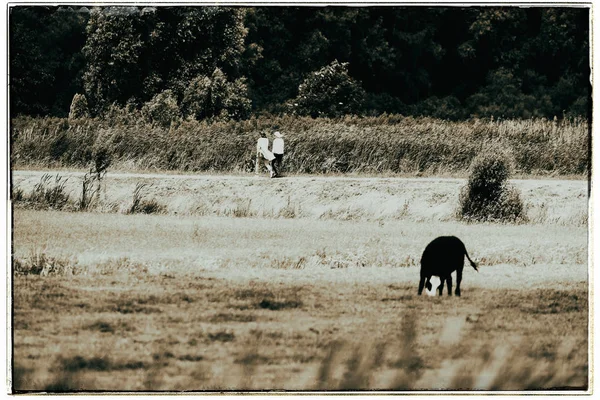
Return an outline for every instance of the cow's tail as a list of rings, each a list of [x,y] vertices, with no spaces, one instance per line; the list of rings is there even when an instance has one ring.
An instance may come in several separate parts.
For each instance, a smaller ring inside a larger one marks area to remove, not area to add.
[[[472,260],[471,259],[468,254],[465,246],[465,254],[472,267],[477,271],[478,271],[478,264]]]

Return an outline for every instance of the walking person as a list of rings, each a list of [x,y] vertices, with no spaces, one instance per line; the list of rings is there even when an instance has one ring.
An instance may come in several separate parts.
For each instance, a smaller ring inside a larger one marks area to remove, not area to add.
[[[275,138],[273,141],[272,152],[275,157],[273,161],[274,176],[279,176],[280,174],[282,164],[283,160],[284,148],[284,141],[283,136],[280,132],[276,131],[274,134]]]
[[[257,142],[257,148],[255,169],[255,173],[258,174],[259,172],[259,165],[261,160],[269,172],[272,179],[275,175],[272,163],[275,158],[272,152],[268,150],[269,143],[269,139],[265,137],[260,137]]]

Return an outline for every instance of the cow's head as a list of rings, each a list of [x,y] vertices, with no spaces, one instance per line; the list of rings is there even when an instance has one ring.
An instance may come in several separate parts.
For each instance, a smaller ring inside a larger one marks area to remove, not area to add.
[[[441,283],[441,279],[437,276],[432,276],[426,280],[426,285],[425,283],[426,290],[426,294],[430,296],[435,296],[438,289]]]

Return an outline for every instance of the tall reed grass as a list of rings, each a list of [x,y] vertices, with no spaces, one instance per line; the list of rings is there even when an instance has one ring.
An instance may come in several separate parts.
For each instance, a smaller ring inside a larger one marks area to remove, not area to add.
[[[566,120],[558,122],[541,119],[492,121],[476,119],[458,122],[427,118],[415,118],[396,115],[384,115],[377,117],[347,117],[336,119],[283,116],[261,116],[242,121],[208,123],[195,121],[186,121],[163,128],[151,125],[132,114],[121,113],[105,120],[86,118],[70,121],[66,119],[19,117],[11,120],[11,160],[13,167],[39,166],[87,168],[92,161],[95,149],[101,147],[108,152],[116,168],[159,170],[237,172],[253,172],[256,141],[260,135],[278,130],[284,133],[286,141],[285,173],[466,173],[474,157],[491,144],[499,146],[515,159],[516,174],[587,174],[589,167],[589,123],[584,119]]]

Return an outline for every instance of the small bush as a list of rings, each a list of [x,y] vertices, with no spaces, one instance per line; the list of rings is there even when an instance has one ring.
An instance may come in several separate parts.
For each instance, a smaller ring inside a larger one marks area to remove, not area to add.
[[[82,186],[81,197],[78,203],[79,210],[86,210],[90,208],[94,202],[98,203],[100,198],[100,192],[103,180],[112,161],[112,157],[107,148],[103,145],[95,145],[92,154],[92,165],[89,170],[84,176],[82,182]]]
[[[134,213],[153,214],[164,213],[166,208],[163,204],[161,204],[154,199],[149,200],[142,200],[134,211]]]
[[[452,96],[445,97],[441,99],[435,96],[431,96],[422,102],[413,107],[413,114],[422,115],[428,115],[437,118],[456,121],[466,117],[466,113],[465,108],[456,97]]]
[[[524,207],[518,191],[507,183],[512,169],[507,157],[499,152],[488,151],[474,159],[471,166],[469,179],[466,187],[462,189],[460,196],[459,217],[470,221],[484,221],[515,222],[525,219]]]
[[[82,211],[89,209],[98,192],[98,187],[94,187],[93,185],[95,181],[95,175],[89,172],[84,175],[82,182],[82,189],[81,196],[78,203],[78,209]]]
[[[103,177],[106,173],[106,172],[112,161],[110,153],[108,148],[102,145],[95,145],[93,151],[92,155],[93,161],[93,165],[90,171],[95,174],[99,177]]]
[[[149,121],[162,127],[167,128],[171,125],[171,123],[179,119],[180,115],[180,111],[175,96],[171,90],[166,90],[156,95],[142,107],[142,113]]]
[[[69,116],[69,120],[73,120],[81,118],[85,118],[89,117],[89,109],[87,100],[84,94],[75,94],[72,101],[70,108]]]

